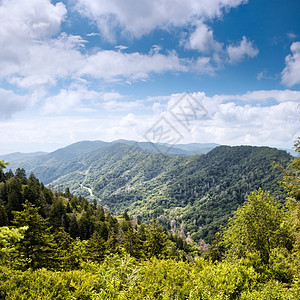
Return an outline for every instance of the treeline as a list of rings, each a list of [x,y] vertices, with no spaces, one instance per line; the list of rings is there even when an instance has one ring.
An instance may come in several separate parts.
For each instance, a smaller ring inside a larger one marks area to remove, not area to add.
[[[10,212],[8,197],[1,205],[1,214],[7,214],[7,226],[1,227],[0,238],[1,259],[0,264],[0,299],[208,299],[255,299],[262,300],[281,299],[298,300],[300,292],[300,219],[300,156],[286,167],[276,166],[284,173],[281,185],[285,187],[288,195],[284,204],[269,193],[260,189],[251,193],[245,203],[237,209],[227,226],[217,233],[208,252],[200,254],[199,249],[176,236],[168,234],[154,221],[148,226],[131,220],[127,213],[116,218],[95,203],[89,204],[84,198],[71,196],[68,192],[54,194],[40,184],[40,200],[44,205],[33,203],[23,197],[22,210]],[[1,192],[5,187],[9,195],[9,180],[18,176],[3,173],[4,179],[1,186]],[[24,195],[26,188],[30,191],[29,182],[35,177],[31,175],[27,181],[24,176],[20,195]],[[47,204],[43,190],[48,190],[52,196],[52,202]],[[80,220],[83,215],[90,221],[89,226],[81,226]],[[70,231],[72,215],[77,225]],[[64,210],[53,210],[60,201]],[[295,145],[300,154],[300,141]],[[77,232],[75,236],[71,237],[71,232]]]

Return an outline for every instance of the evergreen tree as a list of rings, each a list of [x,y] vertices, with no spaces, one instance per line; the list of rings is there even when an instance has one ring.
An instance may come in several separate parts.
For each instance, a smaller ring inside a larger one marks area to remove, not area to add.
[[[21,170],[21,168],[17,168],[17,169],[15,173],[15,177],[19,178],[22,184],[25,184],[23,185],[27,184],[27,180],[26,173],[23,167]]]
[[[24,192],[24,198],[33,204],[39,207],[41,207],[43,203],[42,202],[41,191],[41,187],[39,181],[34,175],[35,174],[31,173],[28,180],[28,185],[25,187]]]
[[[70,236],[74,239],[77,237],[79,237],[79,229],[76,216],[75,212],[73,212],[70,218],[69,225],[69,232]]]
[[[59,198],[56,198],[51,207],[49,218],[49,222],[53,229],[57,229],[60,227],[61,227],[65,230],[67,229],[66,222],[67,217],[66,216],[65,207],[63,203],[63,198],[61,197],[57,197]]]
[[[125,233],[124,236],[124,247],[127,253],[136,258],[141,258],[142,254],[143,246],[142,242],[139,237],[138,233],[136,231],[135,232],[131,226]]]
[[[0,226],[4,226],[8,225],[8,218],[4,204],[1,198],[0,199]]]
[[[88,241],[88,246],[87,244],[88,250],[89,258],[93,261],[99,262],[103,260],[105,255],[105,249],[106,251],[105,243],[104,239],[102,237],[99,232],[95,231],[92,236]]]
[[[164,230],[161,225],[158,224],[155,219],[153,219],[151,224],[148,229],[147,239],[145,243],[146,248],[149,256],[151,257],[154,256],[158,258],[163,257],[165,256],[167,248],[167,236]]]
[[[22,190],[22,186],[20,180],[17,178],[13,177],[7,181],[7,199],[6,210],[8,217],[9,221],[11,221],[13,217],[12,211],[18,211],[22,210],[23,197]]]
[[[19,212],[14,212],[14,218],[13,222],[17,227],[28,226],[28,228],[25,233],[22,242],[18,245],[18,249],[21,254],[25,257],[27,266],[34,268],[50,266],[55,254],[54,250],[56,246],[54,242],[53,237],[50,233],[50,228],[47,222],[44,218],[40,216],[38,212],[39,208],[35,206],[26,200],[24,204],[24,210]]]

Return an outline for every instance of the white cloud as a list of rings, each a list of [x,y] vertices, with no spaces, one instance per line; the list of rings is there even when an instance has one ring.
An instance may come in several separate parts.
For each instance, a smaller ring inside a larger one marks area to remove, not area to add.
[[[247,57],[255,57],[258,53],[258,49],[244,36],[238,45],[228,45],[225,50],[224,44],[217,41],[214,37],[213,31],[208,25],[198,22],[195,31],[191,34],[187,40],[181,41],[181,44],[185,45],[186,48],[196,50],[201,53],[207,56],[200,56],[198,59],[196,64],[199,70],[203,73],[213,74],[215,70],[223,66],[224,62],[231,63],[236,63],[241,61]]]
[[[218,143],[222,143],[234,145],[243,144],[276,146],[287,147],[287,145],[291,145],[299,133],[298,118],[299,120],[299,111],[298,104],[294,102],[286,102],[268,107],[260,107],[247,105],[242,106],[232,103],[220,104],[217,112],[213,115],[211,119],[201,125],[201,121],[194,129],[194,138],[200,141],[201,136],[206,141],[213,141]]]
[[[244,144],[278,146],[287,148],[291,146],[299,134],[299,92],[289,91],[255,91],[240,95],[216,95],[208,98],[203,92],[193,93],[193,96],[200,100],[208,112],[208,117],[203,117],[199,114],[198,119],[192,122],[191,133],[184,128],[168,113],[168,109],[157,105],[147,111],[137,115],[136,111],[119,113],[115,116],[104,112],[103,117],[86,117],[82,115],[62,116],[50,116],[45,115],[41,117],[13,120],[9,122],[0,122],[0,135],[7,141],[2,145],[1,152],[11,152],[22,149],[28,151],[54,149],[53,145],[63,146],[81,140],[104,140],[109,141],[122,138],[127,139],[143,140],[143,136],[163,115],[184,136],[182,143],[197,142],[212,142],[235,145]],[[268,106],[262,106],[252,105],[243,101],[258,99],[262,101],[270,96],[279,101]],[[173,94],[168,97],[168,104],[169,108],[180,98],[182,94]],[[161,99],[166,102],[166,96],[152,98]],[[66,97],[72,97],[70,92]],[[232,98],[235,102],[229,102]]]
[[[288,86],[292,86],[296,84],[300,84],[300,42],[293,42],[290,48],[292,53],[292,54],[288,55],[285,59],[286,66],[285,67],[281,74],[282,76],[282,83],[283,83]]]
[[[45,103],[43,109],[43,114],[47,114],[51,113],[60,114],[74,109],[80,107],[83,102],[88,100],[88,101],[97,99],[99,96],[98,92],[87,90],[83,88],[72,90],[68,90],[62,89],[57,95],[49,97],[45,100]]]
[[[30,101],[29,97],[25,96],[16,95],[13,91],[0,88],[0,120],[7,119],[9,119],[13,114],[26,108],[30,102]]]
[[[227,53],[229,57],[229,62],[231,63],[235,63],[239,62],[245,58],[246,57],[252,57],[250,58],[257,56],[257,55],[259,51],[250,40],[249,42],[245,36],[244,36],[241,41],[239,45],[236,46],[232,45],[227,46]]]
[[[165,29],[174,26],[182,26],[195,20],[212,18],[221,16],[223,11],[247,2],[244,0],[204,0],[200,1],[188,0],[183,1],[177,0],[146,0],[142,1],[138,0],[128,0],[130,1],[114,0],[109,1],[101,0],[97,1],[91,0],[79,0],[76,7],[80,13],[94,20],[97,24],[99,29],[106,38],[113,41],[115,37],[115,32],[118,28],[124,33],[128,33],[136,37],[139,37],[150,32],[157,27]]]
[[[201,23],[199,23],[196,29],[191,35],[186,43],[186,47],[190,49],[193,49],[203,53],[208,53],[212,51],[217,51],[221,49],[222,45],[215,40],[213,35],[213,31],[210,27],[205,24]]]
[[[240,94],[230,95],[216,95],[211,98],[213,99],[219,103],[221,103],[224,101],[232,100],[247,101],[253,101],[257,102],[258,101],[263,104],[265,100],[273,99],[279,103],[284,102],[289,102],[291,101],[300,103],[300,91],[286,90],[261,90],[257,91],[251,91],[244,94],[238,95]]]
[[[297,35],[293,32],[289,32],[288,34],[287,32],[287,37],[290,39],[296,39],[297,37]]]
[[[120,51],[128,49],[128,47],[127,46],[119,45],[114,47]]]
[[[128,79],[138,79],[147,78],[150,72],[160,73],[168,71],[186,71],[187,69],[183,62],[178,57],[175,53],[169,53],[168,55],[158,54],[160,53],[150,55],[137,53],[137,52],[127,54],[110,50],[100,51],[93,55],[86,57],[85,63],[77,73],[81,76],[91,76],[97,78],[102,78],[108,80],[124,77]]]
[[[140,102],[142,101],[108,101],[104,103],[103,104],[103,108],[108,111],[130,111],[138,109],[143,107],[143,104]]]
[[[120,93],[114,92],[103,92],[105,93],[101,93],[101,98],[106,101],[116,100],[119,99],[123,98],[123,97]]]
[[[82,80],[84,76],[100,78],[107,80],[114,80],[121,77],[129,80],[147,78],[150,72],[159,73],[167,71],[185,71],[185,66],[174,52],[165,55],[154,52],[147,54],[133,53],[125,54],[118,51],[103,51],[94,49],[90,54],[84,51],[87,41],[77,35],[70,35],[63,33],[56,37],[60,30],[60,26],[66,14],[66,7],[61,3],[51,4],[50,0],[35,0],[25,1],[21,6],[18,0],[1,1],[0,12],[0,47],[0,77],[21,88],[33,91],[47,89],[57,84],[59,79]],[[117,50],[123,50],[125,46],[119,46]]]
[[[1,46],[0,53],[0,59],[1,67],[0,76],[8,72],[7,68],[11,72],[18,71],[20,64],[25,63],[30,55],[30,48],[32,44],[39,40],[42,40],[57,33],[60,29],[60,25],[66,13],[66,8],[62,3],[58,3],[55,5],[51,4],[50,0],[36,0],[24,1],[21,6],[19,0],[3,0],[0,5],[0,42]]]

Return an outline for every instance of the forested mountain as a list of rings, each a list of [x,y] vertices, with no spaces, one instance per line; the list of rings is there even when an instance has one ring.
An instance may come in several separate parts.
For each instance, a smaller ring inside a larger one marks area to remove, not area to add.
[[[101,142],[81,142],[29,161],[22,166],[28,171],[34,170],[35,176],[55,190],[63,192],[68,188],[76,195],[84,196],[90,200],[97,199],[113,213],[120,214],[126,210],[144,222],[149,222],[154,217],[163,225],[184,237],[190,237],[197,242],[201,239],[210,242],[218,228],[227,222],[228,218],[237,207],[243,203],[251,191],[260,188],[271,191],[279,200],[284,197],[283,189],[277,183],[280,179],[280,172],[274,169],[272,164],[275,160],[285,166],[292,157],[284,151],[266,147],[238,146],[234,147],[220,146],[215,148],[205,155],[171,155],[159,152],[153,153],[154,146],[149,143],[136,143],[122,140],[118,142],[109,143]],[[198,145],[190,144],[190,151],[197,149]],[[30,164],[39,166],[30,169]]]
[[[47,154],[47,152],[37,152],[29,153],[16,152],[12,153],[4,155],[1,156],[1,160],[11,162],[27,160],[35,157]]]
[[[0,155],[0,159],[6,161],[10,161],[10,168],[14,171],[18,168],[24,168],[27,174],[34,173],[43,183],[47,184],[60,177],[65,175],[65,171],[59,168],[61,164],[69,164],[76,163],[77,160],[80,160],[82,155],[98,150],[104,149],[120,143],[125,144],[130,147],[137,148],[145,151],[149,153],[163,153],[171,155],[189,155],[206,153],[218,145],[216,144],[205,144],[197,143],[182,145],[176,145],[172,146],[165,144],[155,144],[148,142],[139,142],[127,140],[118,140],[113,142],[93,141],[83,141],[72,144],[68,146],[49,153],[40,152],[32,153],[14,153],[6,155]],[[183,146],[182,150],[179,146]]]
[[[0,299],[190,299],[238,299],[249,300],[281,299],[298,300],[300,291],[299,263],[300,253],[300,225],[299,221],[300,209],[300,189],[299,172],[300,162],[299,157],[289,163],[288,167],[277,166],[283,176],[281,184],[289,195],[282,200],[279,196],[281,191],[273,187],[274,195],[260,189],[250,193],[246,200],[234,213],[226,226],[218,232],[210,246],[201,241],[197,244],[182,237],[183,227],[178,235],[174,233],[174,228],[168,232],[154,220],[147,226],[125,212],[118,216],[114,216],[95,201],[91,203],[81,196],[73,196],[67,188],[64,192],[54,192],[47,188],[32,174],[27,178],[24,169],[18,169],[15,174],[11,171],[3,172],[8,165],[0,159]],[[220,157],[211,176],[217,177],[219,173],[228,173],[232,181],[240,177],[233,177],[233,171],[242,162],[240,171],[243,175],[252,168],[246,161],[266,163],[274,157],[284,163],[287,158],[283,153],[270,148],[236,147],[220,147],[207,154],[209,158]],[[153,166],[160,166],[157,177],[164,173],[169,176],[182,158],[157,154],[151,154],[141,151],[139,157],[134,149],[136,166],[138,156],[151,174],[156,170]],[[203,175],[210,163],[203,160],[205,156],[185,157],[185,163],[176,171],[187,180],[192,180],[191,174],[185,170],[191,168],[196,175],[201,161]],[[124,151],[127,145],[114,145],[114,152],[110,162],[117,158],[121,147]],[[261,169],[257,166],[257,173],[263,170],[262,180],[271,174],[268,168]],[[137,180],[143,177],[147,179],[149,174],[146,170]],[[300,142],[297,141],[297,151],[300,152]],[[271,183],[271,177],[265,183]],[[168,168],[163,167],[167,161]]]
[[[188,243],[177,235],[173,233],[168,234],[154,219],[150,225],[141,224],[137,219],[133,219],[125,212],[119,216],[114,216],[94,201],[91,203],[81,196],[77,197],[72,195],[68,189],[63,193],[55,193],[46,187],[32,174],[27,178],[24,169],[18,169],[14,175],[11,171],[4,173],[0,164],[0,224],[6,231],[0,231],[0,246],[7,246],[1,239],[10,233],[6,226],[15,226],[23,229],[18,233],[23,235],[25,231],[23,243],[18,250],[21,256],[14,262],[14,249],[9,249],[5,253],[0,251],[0,264],[2,259],[10,259],[10,264],[23,268],[30,267],[34,268],[45,267],[63,269],[71,269],[77,266],[83,254],[82,249],[85,248],[85,255],[96,261],[102,260],[105,255],[124,251],[136,258],[147,257],[165,257],[182,258],[192,252],[200,253],[200,248],[194,243]],[[80,247],[78,254],[74,248]],[[89,242],[80,244],[80,240]]]
[[[89,153],[71,162],[59,166],[59,172],[65,172],[63,176],[52,182],[50,186],[55,190],[64,191],[68,186],[75,194],[98,199],[114,213],[120,213],[125,210],[138,217],[143,221],[148,222],[155,216],[163,225],[197,241],[201,238],[210,241],[220,225],[224,225],[233,211],[244,202],[250,192],[259,188],[270,190],[279,198],[283,197],[283,190],[277,183],[280,179],[280,173],[274,169],[272,163],[276,161],[286,165],[291,158],[286,152],[266,147],[259,147],[243,146],[237,147],[221,146],[214,149],[206,155],[180,156],[172,156],[159,153],[148,153],[137,147],[129,147],[124,144],[114,144],[114,145]],[[52,170],[50,174],[55,175],[58,170]]]

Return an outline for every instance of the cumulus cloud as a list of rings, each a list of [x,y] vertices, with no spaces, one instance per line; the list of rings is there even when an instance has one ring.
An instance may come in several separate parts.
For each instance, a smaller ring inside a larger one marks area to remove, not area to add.
[[[24,109],[29,104],[30,100],[28,97],[24,96],[16,95],[13,91],[0,88],[0,108],[1,106],[0,113],[0,120],[3,120],[8,119],[15,113]]]
[[[213,30],[207,25],[201,22],[198,22],[196,28],[187,39],[180,42],[185,45],[185,48],[189,49],[196,50],[203,55],[207,56],[200,56],[197,61],[198,69],[205,73],[212,74],[225,63],[237,63],[243,60],[247,57],[255,57],[258,53],[258,49],[254,46],[253,42],[246,40],[248,39],[244,36],[239,44],[235,45],[231,44],[226,47],[223,43],[218,42],[214,37]]]
[[[97,92],[85,89],[86,88],[80,88],[76,89],[70,90],[63,89],[56,95],[46,98],[43,109],[43,113],[46,114],[52,113],[56,114],[60,114],[72,110],[81,106],[84,101],[89,101],[97,99],[100,96]]]
[[[268,107],[262,107],[246,105],[241,105],[231,102],[224,104],[219,104],[217,113],[213,114],[212,118],[205,123],[201,125],[201,123],[196,125],[193,132],[195,139],[199,140],[204,139],[204,141],[213,141],[219,143],[224,143],[233,145],[244,144],[278,146],[285,147],[291,145],[299,133],[298,118],[299,120],[299,112],[298,103],[294,102],[289,102],[281,103]]]
[[[263,145],[287,147],[293,143],[299,134],[300,92],[285,90],[264,90],[250,92],[240,95],[215,95],[211,97],[206,96],[203,92],[193,93],[192,96],[199,100],[208,112],[208,116],[204,116],[199,113],[192,123],[189,131],[185,130],[182,126],[169,116],[169,119],[176,128],[184,137],[184,142],[216,142],[214,143],[237,145],[242,144]],[[168,109],[174,105],[182,95],[176,93],[169,98]],[[266,106],[257,105],[257,101],[263,102],[270,98],[276,101]],[[166,111],[163,116],[168,117]]]
[[[274,99],[275,101],[279,103],[293,101],[291,102],[296,102],[300,103],[300,91],[286,90],[260,90],[256,91],[250,91],[244,94],[224,95],[216,95],[211,98],[218,103],[222,103],[222,102],[230,100],[247,101],[250,103],[259,101],[262,104],[266,101],[270,99]]]
[[[1,43],[0,58],[1,68],[0,75],[5,73],[7,66],[11,69],[13,68],[17,71],[19,65],[27,59],[30,51],[29,47],[34,42],[56,34],[59,31],[61,23],[66,13],[66,9],[63,3],[51,4],[51,0],[33,0],[22,2],[22,6],[18,0],[2,0],[0,7],[0,45]]]
[[[135,0],[130,0],[125,2],[121,0],[114,0],[108,1],[102,0],[98,1],[88,0],[79,0],[76,6],[77,10],[82,14],[94,20],[97,24],[99,29],[106,38],[110,40],[114,40],[114,35],[116,30],[120,30],[124,33],[128,33],[136,37],[146,34],[156,28],[162,28],[164,29],[176,26],[181,26],[197,19],[207,19],[221,16],[223,11],[247,2],[246,0],[204,0],[200,1],[188,0],[184,1],[162,0],[147,0],[143,1]]]
[[[229,62],[231,63],[235,63],[239,62],[245,58],[248,57],[255,57],[259,52],[259,51],[251,41],[247,41],[249,40],[244,36],[239,44],[240,45],[231,45],[227,46],[227,53],[229,57]]]
[[[204,53],[208,53],[211,51],[217,51],[221,49],[222,45],[215,40],[213,34],[213,30],[208,26],[206,24],[200,23],[197,27],[195,31],[192,33],[187,42],[186,45],[187,48],[197,50],[200,52]]]
[[[288,55],[285,59],[286,66],[285,67],[281,74],[282,76],[282,83],[288,86],[292,86],[300,83],[300,42],[293,42],[290,48],[292,53],[292,54]]]
[[[114,79],[120,77],[125,77],[128,79],[136,79],[147,78],[149,73],[159,73],[169,71],[186,71],[187,69],[184,63],[178,57],[175,53],[170,53],[167,55],[157,53],[153,54],[141,54],[137,52],[131,53],[123,53],[110,50],[103,51],[100,51],[93,55],[87,56],[84,66],[77,72],[81,76],[86,76],[84,75],[92,76],[96,78],[103,78],[107,80]]]
[[[47,89],[57,84],[58,80],[67,78],[73,80],[80,80],[84,77],[92,77],[113,80],[117,77],[129,80],[145,78],[151,73],[159,73],[167,71],[182,71],[186,70],[185,64],[177,57],[176,53],[171,53],[164,55],[150,49],[149,54],[132,53],[126,54],[121,52],[126,46],[117,46],[116,50],[110,50],[104,51],[95,49],[89,53],[85,50],[86,40],[79,36],[63,33],[59,33],[61,24],[67,13],[65,5],[61,3],[52,4],[50,0],[31,0],[19,5],[19,0],[2,1],[0,7],[0,46],[0,79],[4,78],[12,84],[22,88],[31,90],[42,89]]]
[[[121,112],[116,115],[104,114],[100,117],[84,117],[84,115],[60,116],[44,116],[27,119],[19,119],[9,123],[0,122],[0,136],[9,136],[9,142],[5,143],[6,148],[2,148],[1,152],[12,152],[14,146],[23,147],[29,151],[44,150],[53,145],[63,146],[79,140],[105,140],[109,141],[121,138],[126,139],[143,140],[143,135],[163,116],[179,131],[183,138],[181,142],[185,143],[194,142],[211,142],[234,145],[244,144],[278,146],[286,148],[291,146],[299,134],[299,92],[291,91],[271,90],[273,91],[255,91],[240,95],[216,95],[209,97],[202,92],[192,93],[193,97],[199,99],[208,112],[208,118],[199,114],[197,119],[192,123],[190,132],[183,127],[167,112],[182,95],[174,94],[169,96],[155,97],[151,99],[145,99],[145,103],[149,102],[150,108],[146,113],[142,110],[138,112]],[[266,106],[251,105],[247,100],[259,99],[263,100],[272,97],[278,101]],[[168,107],[157,105],[151,109],[154,99],[167,103]],[[31,149],[25,148],[30,140]]]

